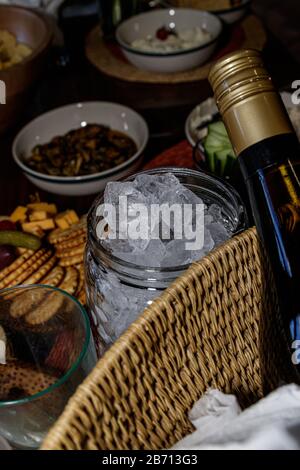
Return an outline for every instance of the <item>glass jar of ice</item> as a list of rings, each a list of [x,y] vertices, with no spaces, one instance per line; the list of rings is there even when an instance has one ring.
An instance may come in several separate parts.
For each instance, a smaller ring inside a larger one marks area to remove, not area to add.
[[[245,208],[239,196],[234,189],[225,182],[201,172],[177,168],[161,168],[136,174],[124,181],[108,183],[104,194],[97,198],[88,216],[88,240],[86,254],[86,274],[88,307],[95,322],[100,340],[100,350],[101,354],[112,344],[159,294],[187,269],[192,262],[201,259],[216,247],[247,227],[247,218]]]

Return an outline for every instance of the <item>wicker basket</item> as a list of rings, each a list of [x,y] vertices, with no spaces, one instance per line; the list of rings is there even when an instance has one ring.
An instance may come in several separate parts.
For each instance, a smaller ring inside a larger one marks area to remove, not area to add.
[[[104,450],[157,449],[168,448],[193,430],[186,414],[208,388],[215,387],[228,393],[236,394],[242,406],[248,406],[278,384],[281,354],[278,348],[272,347],[278,333],[274,328],[277,309],[276,297],[272,288],[272,278],[254,228],[236,237],[193,266],[157,299],[110,349],[71,399],[64,412],[43,443],[42,449],[100,449]]]

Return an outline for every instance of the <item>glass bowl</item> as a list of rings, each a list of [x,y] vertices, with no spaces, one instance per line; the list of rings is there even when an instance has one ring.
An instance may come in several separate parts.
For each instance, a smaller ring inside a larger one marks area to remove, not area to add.
[[[41,285],[10,288],[0,291],[0,433],[14,448],[31,449],[38,448],[47,432],[59,417],[67,402],[78,386],[90,372],[96,363],[96,355],[88,317],[82,305],[74,298],[60,289]]]

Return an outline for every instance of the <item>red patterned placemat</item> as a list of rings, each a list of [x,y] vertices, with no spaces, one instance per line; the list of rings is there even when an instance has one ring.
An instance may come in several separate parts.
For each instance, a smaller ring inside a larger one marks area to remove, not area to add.
[[[159,167],[181,167],[185,168],[194,169],[195,167],[193,159],[193,150],[191,146],[186,139],[178,144],[168,149],[160,154],[144,166],[144,169],[151,169]]]

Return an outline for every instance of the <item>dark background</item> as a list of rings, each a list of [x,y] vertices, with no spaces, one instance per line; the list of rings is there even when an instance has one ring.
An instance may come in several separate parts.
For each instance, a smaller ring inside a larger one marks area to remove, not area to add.
[[[92,100],[119,101],[136,109],[146,118],[152,135],[144,159],[149,160],[162,151],[184,139],[184,122],[191,109],[201,101],[210,95],[211,91],[207,82],[194,83],[184,87],[176,85],[167,87],[128,84],[117,80],[108,80],[89,64],[84,55],[84,46],[86,33],[100,21],[97,15],[66,20],[61,13],[59,25],[64,37],[64,47],[57,46],[52,49],[44,75],[31,94],[31,99],[23,115],[19,117],[17,125],[4,135],[0,136],[0,157],[1,161],[0,182],[0,215],[10,214],[16,206],[28,202],[30,194],[34,194],[37,189],[27,181],[13,161],[11,153],[11,146],[14,136],[23,125],[34,117],[48,110],[62,105],[79,101]],[[300,66],[296,59],[300,59],[300,41],[297,34],[300,17],[300,2],[288,0],[284,2],[273,0],[254,1],[254,7],[261,16],[269,30],[268,39],[264,53],[269,68],[278,87],[288,89],[293,80],[300,79]],[[42,199],[58,203],[61,208],[71,207],[80,212],[87,211],[95,197],[68,198],[43,193],[38,189]],[[139,97],[144,96],[142,103]]]

